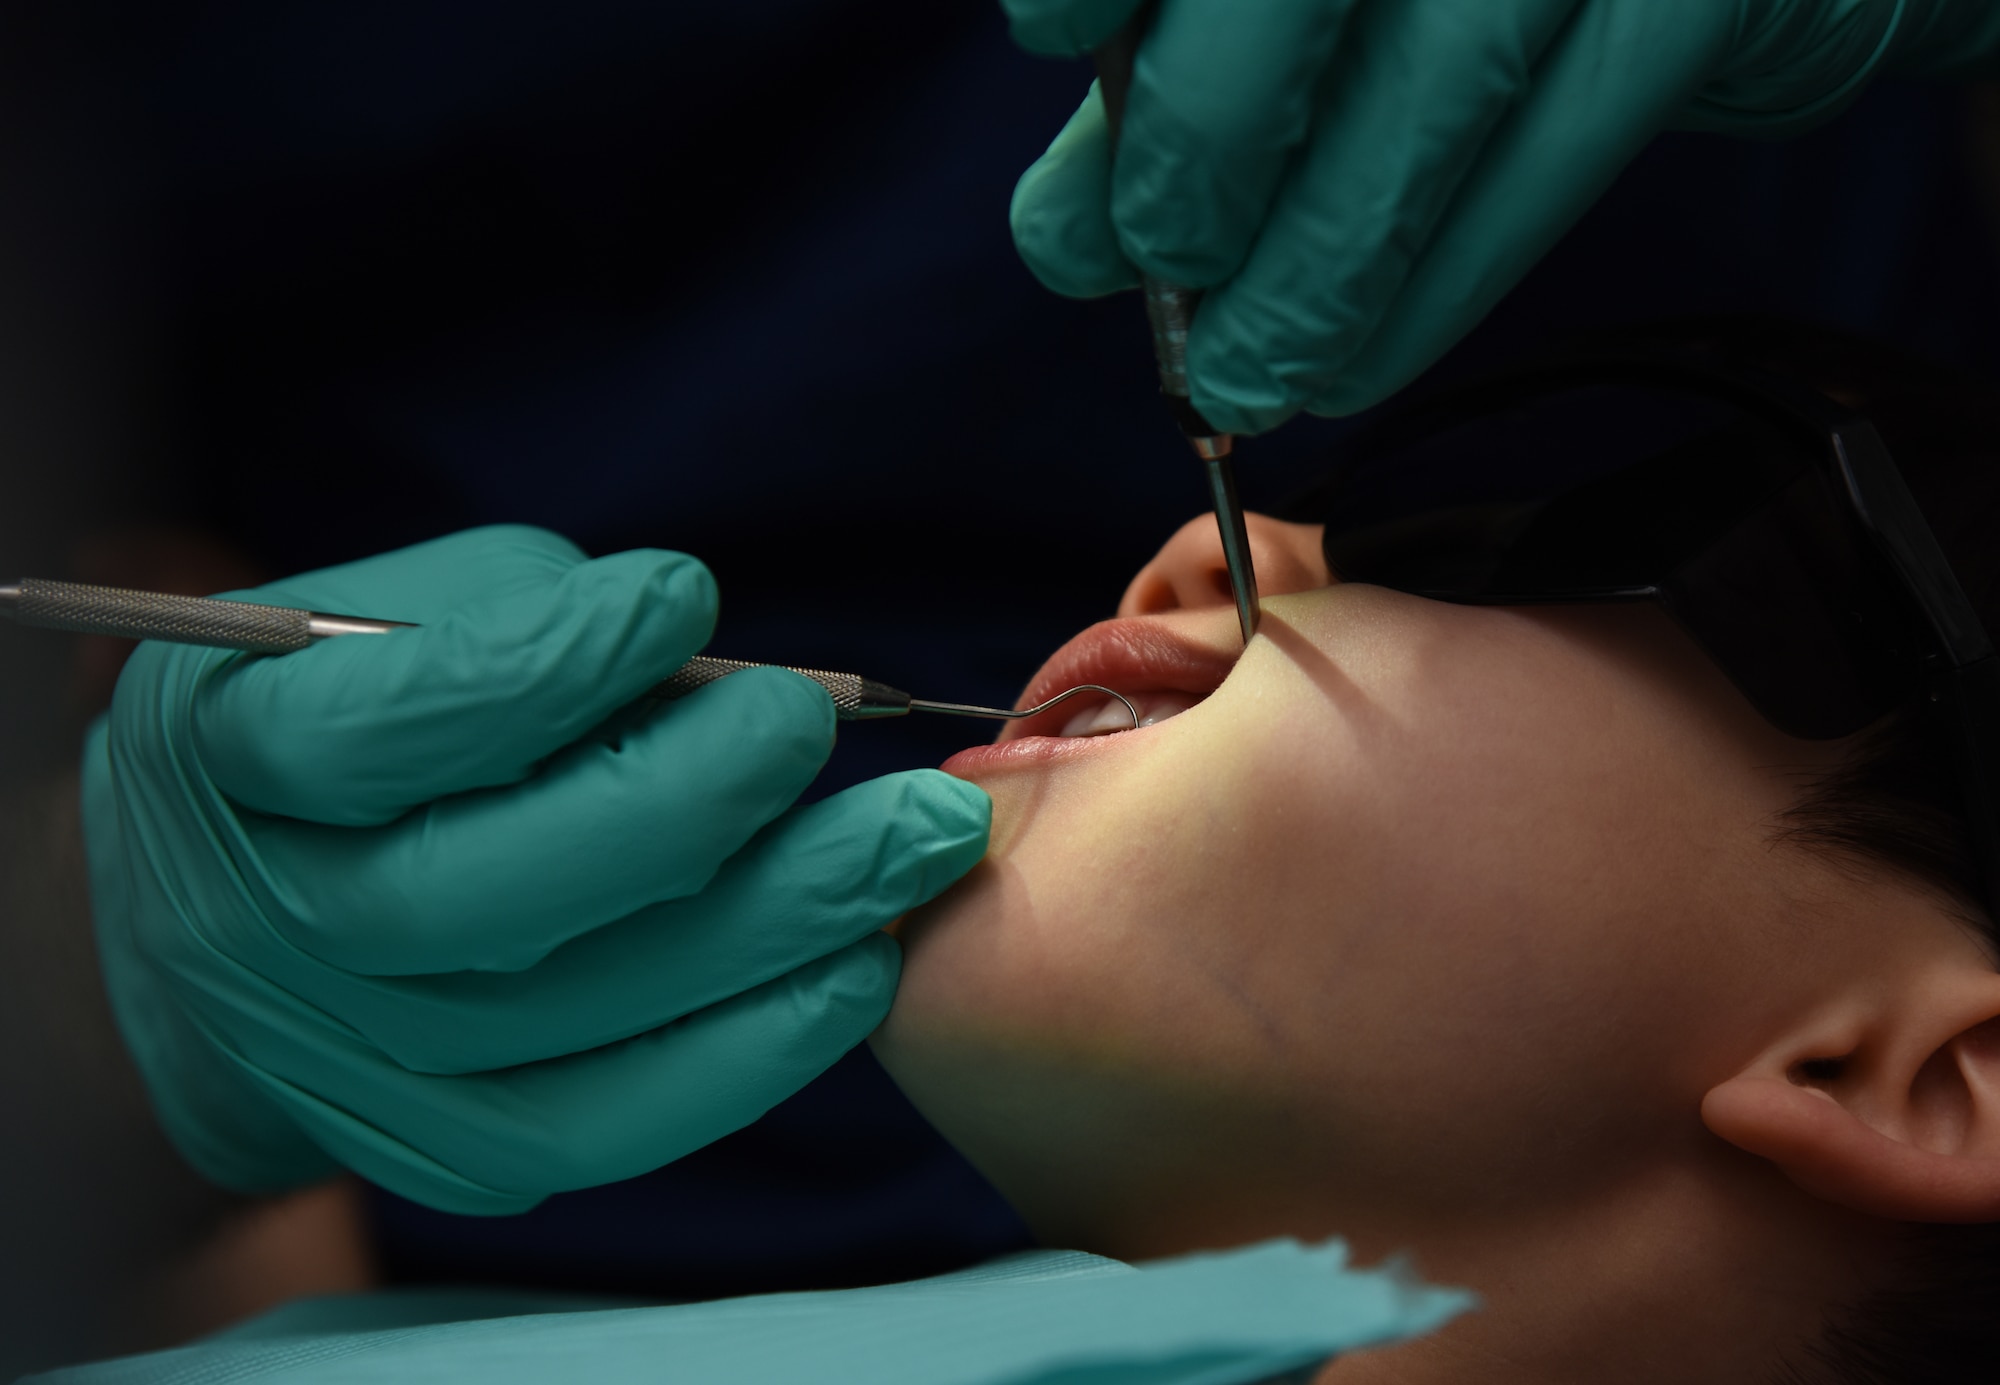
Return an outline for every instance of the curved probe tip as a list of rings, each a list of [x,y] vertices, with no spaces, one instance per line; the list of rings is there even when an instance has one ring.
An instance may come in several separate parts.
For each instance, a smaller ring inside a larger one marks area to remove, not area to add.
[[[1081,693],[1092,692],[1104,694],[1124,706],[1131,718],[1134,730],[1140,726],[1140,719],[1135,706],[1128,698],[1114,690],[1100,685],[1078,685],[1057,694],[1034,707],[1020,710],[1014,710],[912,699],[908,710],[934,712],[953,715],[1005,720],[1017,720],[1032,717]]]
[[[1059,693],[1033,708],[1009,713],[1009,719],[1020,719],[1034,716],[1081,693],[1094,692],[1105,694],[1125,707],[1132,720],[1133,730],[1139,727],[1140,719],[1134,704],[1122,694],[1101,685],[1078,685]]]

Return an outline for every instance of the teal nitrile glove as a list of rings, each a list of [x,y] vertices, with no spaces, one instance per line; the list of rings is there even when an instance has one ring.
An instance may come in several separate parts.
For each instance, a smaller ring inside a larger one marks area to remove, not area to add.
[[[1341,415],[1377,402],[1413,378],[1476,324],[1584,211],[1639,149],[1666,126],[1783,133],[1835,113],[1875,74],[1969,70],[2000,56],[2000,5],[1990,0],[1163,0],[1138,53],[1114,165],[1096,90],[1016,188],[1011,218],[1019,252],[1048,288],[1089,297],[1132,286],[1139,272],[1207,290],[1187,343],[1193,403],[1217,429],[1255,434],[1302,410]],[[1036,52],[1074,55],[1098,45],[1134,12],[1140,0],[1002,0],[1018,42]]]
[[[657,1167],[752,1121],[856,1045],[886,1014],[899,976],[900,951],[880,927],[946,887],[984,854],[990,803],[977,788],[933,771],[890,776],[788,812],[834,744],[833,707],[822,687],[781,669],[740,672],[610,731],[605,722],[703,647],[717,598],[709,572],[686,555],[642,550],[591,561],[552,533],[515,527],[478,530],[261,588],[254,599],[421,624],[269,658],[150,643],[138,648],[84,754],[84,818],[99,948],[114,1009],[170,1137],[200,1170],[250,1192],[294,1186],[344,1165],[397,1192],[446,1211],[522,1211],[552,1192],[623,1179]]]

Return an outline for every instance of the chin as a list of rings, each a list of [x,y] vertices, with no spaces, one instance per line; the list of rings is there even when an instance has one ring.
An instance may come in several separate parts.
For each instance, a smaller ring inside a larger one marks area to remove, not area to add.
[[[903,967],[895,1001],[875,1040],[878,1051],[936,1035],[985,1012],[995,1001],[991,959],[1001,942],[996,935],[1004,931],[1004,868],[989,857],[943,895],[903,916],[893,930],[903,949]],[[982,957],[987,959],[983,968],[987,985],[981,985]]]

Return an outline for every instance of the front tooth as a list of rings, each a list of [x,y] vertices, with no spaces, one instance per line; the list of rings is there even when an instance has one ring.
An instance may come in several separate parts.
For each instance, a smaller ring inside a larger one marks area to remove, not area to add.
[[[1077,737],[1097,735],[1132,728],[1132,719],[1122,704],[1112,701],[1097,704],[1077,713],[1065,726],[1061,733],[1062,737]]]
[[[1196,704],[1198,699],[1182,693],[1162,693],[1139,703],[1140,717],[1139,725],[1143,727],[1153,725],[1177,715]]]
[[[1060,732],[1060,736],[1065,738],[1076,737],[1085,734],[1085,730],[1096,718],[1098,709],[1094,707],[1086,707],[1073,715]]]

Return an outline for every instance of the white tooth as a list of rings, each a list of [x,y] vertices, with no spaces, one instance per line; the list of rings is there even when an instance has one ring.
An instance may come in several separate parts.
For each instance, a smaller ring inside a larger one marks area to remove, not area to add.
[[[1093,725],[1093,731],[1097,733],[1126,731],[1134,728],[1133,716],[1123,701],[1111,700],[1102,704],[1098,711],[1096,720]]]
[[[1176,716],[1194,705],[1198,699],[1184,693],[1163,693],[1137,701],[1140,717],[1139,725],[1143,727],[1153,725]]]
[[[1133,720],[1123,705],[1114,700],[1093,705],[1077,713],[1065,726],[1060,735],[1066,737],[1090,736],[1131,729]]]
[[[1133,719],[1123,703],[1105,700],[1078,711],[1065,725],[1059,735],[1068,738],[1095,736],[1133,729]],[[1138,727],[1150,726],[1174,717],[1196,704],[1200,698],[1182,692],[1161,692],[1133,697],[1133,704],[1138,714]]]
[[[1066,738],[1080,736],[1086,734],[1086,729],[1095,721],[1098,711],[1097,707],[1086,707],[1073,715],[1059,734]]]

